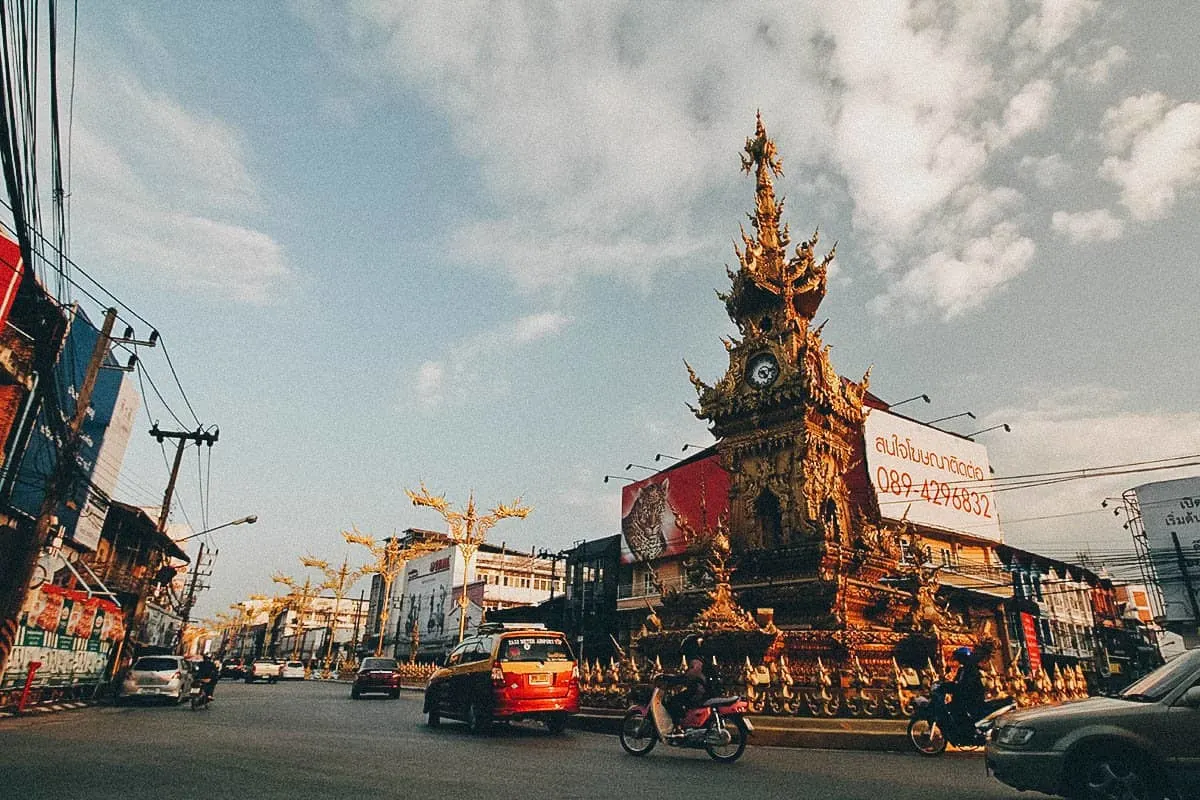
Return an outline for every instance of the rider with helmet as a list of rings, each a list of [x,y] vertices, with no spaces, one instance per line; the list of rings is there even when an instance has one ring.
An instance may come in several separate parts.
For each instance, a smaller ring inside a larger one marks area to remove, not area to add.
[[[209,653],[205,653],[201,661],[197,666],[195,672],[196,678],[200,685],[200,691],[206,695],[208,700],[212,700],[216,682],[219,680],[219,669]]]
[[[963,645],[952,652],[951,659],[959,664],[954,679],[944,682],[944,689],[951,694],[951,700],[946,706],[946,710],[952,717],[964,722],[978,720],[985,701],[985,690],[979,665],[972,648]]]
[[[707,676],[701,651],[704,643],[704,637],[698,634],[688,634],[681,643],[680,650],[687,665],[685,670],[679,674],[665,677],[665,682],[681,687],[670,697],[664,703],[674,722],[678,725],[687,710],[697,706],[704,700],[707,692]]]

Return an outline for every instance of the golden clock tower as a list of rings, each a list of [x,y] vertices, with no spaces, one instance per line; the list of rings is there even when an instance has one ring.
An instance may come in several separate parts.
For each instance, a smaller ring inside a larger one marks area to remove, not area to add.
[[[768,138],[760,114],[754,136],[746,141],[742,168],[756,177],[756,203],[751,219],[753,236],[742,230],[743,247],[735,247],[740,269],[730,273],[731,289],[720,296],[741,337],[724,341],[729,357],[729,369],[717,384],[708,386],[687,366],[700,401],[695,415],[710,422],[722,464],[731,479],[729,529],[735,554],[785,550],[810,553],[803,566],[815,569],[823,554],[850,544],[853,520],[844,476],[852,464],[855,440],[860,438],[868,376],[858,383],[842,379],[834,370],[813,318],[826,290],[827,270],[837,246],[820,259],[816,257],[817,234],[799,244],[789,257],[790,236],[786,225],[779,225],[784,203],[775,197],[771,178],[783,175],[773,140]]]

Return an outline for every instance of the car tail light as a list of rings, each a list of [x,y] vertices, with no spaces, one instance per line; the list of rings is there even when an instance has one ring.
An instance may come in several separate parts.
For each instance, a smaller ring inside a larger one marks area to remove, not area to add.
[[[569,688],[578,688],[578,684],[580,677],[580,673],[577,665],[572,668],[568,685]]]
[[[493,664],[491,672],[491,678],[494,686],[498,688],[503,687],[505,683],[505,676],[500,661],[496,660]]]

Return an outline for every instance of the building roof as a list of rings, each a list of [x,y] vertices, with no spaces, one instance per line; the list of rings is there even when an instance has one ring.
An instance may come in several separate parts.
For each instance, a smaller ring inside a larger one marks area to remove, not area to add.
[[[116,520],[115,524],[123,524],[127,528],[141,533],[146,540],[159,547],[170,557],[190,563],[190,559],[174,540],[158,529],[157,523],[140,507],[113,500],[110,505],[109,517]],[[123,521],[120,519],[123,515],[127,519]]]

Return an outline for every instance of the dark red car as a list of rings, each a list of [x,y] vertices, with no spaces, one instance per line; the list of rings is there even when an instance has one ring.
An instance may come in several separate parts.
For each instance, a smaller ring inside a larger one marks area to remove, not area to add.
[[[400,691],[400,676],[397,659],[384,657],[366,657],[362,662],[357,672],[351,691],[351,697],[358,700],[363,694],[376,693],[385,694],[394,699],[399,697]]]

